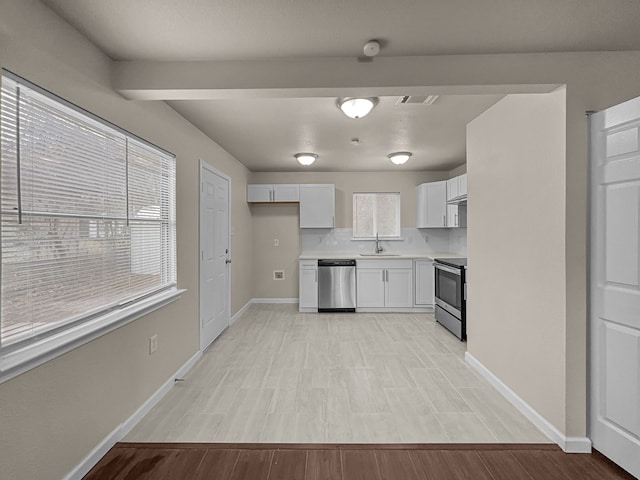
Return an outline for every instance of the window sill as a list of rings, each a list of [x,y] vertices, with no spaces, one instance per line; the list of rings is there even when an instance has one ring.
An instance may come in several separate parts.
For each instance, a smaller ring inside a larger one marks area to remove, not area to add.
[[[135,320],[180,298],[186,289],[173,289],[156,294],[136,303],[52,335],[18,349],[0,355],[0,384],[93,340]]]

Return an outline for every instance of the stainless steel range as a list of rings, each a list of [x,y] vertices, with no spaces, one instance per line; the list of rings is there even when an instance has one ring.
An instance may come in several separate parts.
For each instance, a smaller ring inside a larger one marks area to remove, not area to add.
[[[467,258],[434,258],[435,284],[435,317],[438,322],[449,330],[461,340],[465,342],[467,338],[466,331],[466,274]]]

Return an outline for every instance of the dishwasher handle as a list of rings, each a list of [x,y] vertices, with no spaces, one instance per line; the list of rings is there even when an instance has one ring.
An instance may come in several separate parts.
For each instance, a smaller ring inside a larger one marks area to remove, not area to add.
[[[339,267],[352,266],[356,266],[356,259],[318,259],[318,267]]]

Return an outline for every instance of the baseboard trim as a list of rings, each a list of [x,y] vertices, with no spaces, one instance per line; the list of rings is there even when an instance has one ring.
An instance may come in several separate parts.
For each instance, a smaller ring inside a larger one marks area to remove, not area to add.
[[[567,453],[591,453],[591,440],[586,437],[570,437],[566,436],[505,384],[469,352],[465,352],[465,361],[471,366],[484,378],[488,381],[527,418],[546,435],[551,440],[558,445]]]
[[[251,305],[254,301],[251,299],[237,312],[231,317],[230,321],[230,325],[232,325],[236,320],[242,316]]]
[[[260,304],[298,304],[298,298],[253,298],[251,303]]]
[[[115,444],[127,435],[132,429],[169,391],[175,383],[175,378],[182,378],[195,364],[200,358],[202,354],[199,350],[183,365],[140,406],[132,415],[109,434],[72,470],[64,477],[64,480],[81,480]]]

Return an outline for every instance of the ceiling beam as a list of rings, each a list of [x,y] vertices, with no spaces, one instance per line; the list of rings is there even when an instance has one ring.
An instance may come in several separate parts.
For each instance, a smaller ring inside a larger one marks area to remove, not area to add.
[[[548,93],[564,83],[563,77],[571,77],[571,68],[588,61],[591,54],[564,53],[556,54],[461,55],[417,57],[379,57],[366,61],[354,58],[275,59],[247,61],[181,62],[114,61],[113,87],[127,98],[137,100],[182,100],[260,97],[275,97],[370,96],[437,94],[494,94],[517,93]]]

